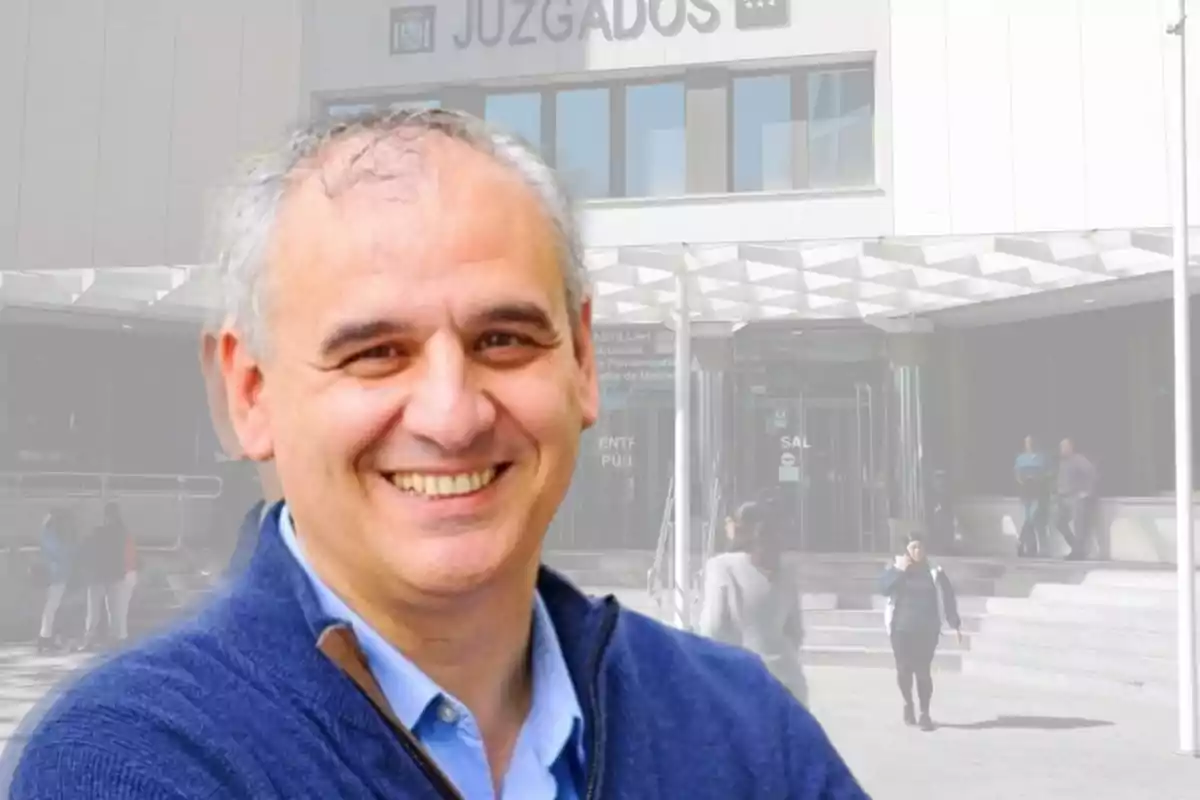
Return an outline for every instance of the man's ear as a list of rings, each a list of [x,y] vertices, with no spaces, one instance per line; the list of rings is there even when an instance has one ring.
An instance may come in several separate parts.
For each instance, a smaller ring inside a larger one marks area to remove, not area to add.
[[[231,422],[227,396],[219,358],[219,333],[207,329],[201,336],[199,359],[202,375],[205,385],[206,399],[215,435],[225,456],[232,460],[239,460],[245,456]]]
[[[229,326],[220,332],[217,344],[217,353],[231,426],[245,456],[254,461],[266,461],[273,457],[273,438],[268,410],[265,401],[263,375],[259,360],[252,352],[242,335]]]
[[[574,335],[574,348],[578,369],[577,383],[578,401],[581,410],[584,430],[588,429],[596,422],[599,412],[599,390],[595,351],[593,340],[592,309],[591,299],[586,299],[581,306],[578,321]]]

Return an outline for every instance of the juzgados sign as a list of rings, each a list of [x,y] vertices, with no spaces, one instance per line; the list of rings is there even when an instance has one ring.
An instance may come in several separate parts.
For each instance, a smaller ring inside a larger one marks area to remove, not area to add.
[[[503,45],[516,47],[544,42],[559,43],[599,38],[609,41],[633,41],[652,31],[663,37],[675,37],[687,29],[706,34],[716,32],[724,23],[717,0],[461,0],[461,27],[450,36],[456,48],[462,50],[477,46],[490,48]],[[393,9],[393,53],[428,52],[434,48],[433,31],[436,11],[448,12],[445,4]],[[790,23],[790,0],[736,0],[734,25],[738,30],[784,27]],[[410,40],[414,45],[395,46],[396,41]],[[403,26],[403,31],[396,32],[397,24]]]

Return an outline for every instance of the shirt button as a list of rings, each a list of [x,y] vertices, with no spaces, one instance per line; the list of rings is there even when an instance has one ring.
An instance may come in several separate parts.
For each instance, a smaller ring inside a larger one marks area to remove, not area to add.
[[[459,714],[452,704],[444,700],[440,705],[438,711],[438,715],[441,721],[447,724],[452,725],[456,723],[459,718]]]

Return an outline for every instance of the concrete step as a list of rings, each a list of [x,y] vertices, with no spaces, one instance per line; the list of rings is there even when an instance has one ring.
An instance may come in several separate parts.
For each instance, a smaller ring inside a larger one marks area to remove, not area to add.
[[[882,609],[815,609],[806,607],[804,613],[804,621],[807,628],[829,627],[840,628],[857,628],[883,631],[884,627],[884,615]],[[980,628],[983,618],[978,615],[962,615],[963,633],[968,634],[977,632]]]
[[[806,621],[805,646],[814,648],[835,647],[850,647],[886,650],[890,652],[890,638],[881,623],[879,628],[822,626],[814,626],[810,621]],[[961,644],[952,633],[942,635],[939,649],[951,652],[964,652],[970,648],[970,636],[964,636]]]
[[[994,615],[983,619],[980,635],[990,644],[1018,649],[1028,646],[1065,649],[1092,653],[1097,658],[1106,658],[1111,653],[1173,660],[1176,650],[1175,630],[1137,628],[1117,629],[1064,622],[1053,619],[1017,618],[1000,615]]]
[[[806,645],[802,650],[802,660],[805,665],[821,666],[868,667],[894,669],[895,663],[890,647],[886,649],[873,647],[837,646],[824,646],[818,647]],[[939,648],[933,661],[935,670],[950,672],[959,672],[962,661],[962,654]]]
[[[959,613],[963,616],[975,616],[987,613],[991,602],[997,598],[991,597],[957,593],[956,598]],[[876,595],[871,598],[872,608],[881,610],[886,607],[887,599],[880,595]],[[1023,602],[1016,598],[1003,598],[1015,602]]]

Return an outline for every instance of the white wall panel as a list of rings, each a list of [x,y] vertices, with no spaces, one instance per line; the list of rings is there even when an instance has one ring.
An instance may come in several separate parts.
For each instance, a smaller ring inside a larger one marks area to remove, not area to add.
[[[172,125],[174,58],[178,10],[178,0],[107,0],[106,31],[106,52],[95,214],[95,265],[142,266],[166,263],[165,239]]]
[[[302,19],[301,4],[295,0],[257,0],[244,4],[244,29],[241,58],[242,63],[238,113],[238,152],[243,153],[269,145],[280,138],[307,110],[307,100],[301,96]]]
[[[1154,226],[1169,218],[1168,155],[1164,138],[1167,105],[1161,73],[1165,23],[1144,0],[1110,0],[1085,5],[1082,34],[1084,141],[1087,166],[1086,228],[1107,228]]]
[[[1017,230],[1080,230],[1086,227],[1085,198],[1087,190],[1083,125],[1080,0],[1010,0],[1010,45],[1013,121],[1014,193]]]
[[[38,0],[32,3],[26,77],[26,114],[24,119],[18,241],[18,264],[25,268],[56,268],[91,264],[93,251],[95,195],[101,109],[101,91],[105,53],[104,0]]]
[[[944,0],[894,0],[892,4],[891,45],[893,184],[896,235],[936,235],[950,232],[950,192],[948,80],[947,73],[947,24]]]
[[[1015,221],[1013,155],[1013,124],[1009,77],[1010,35],[1006,0],[979,0],[967,3],[947,4],[947,54],[946,63],[948,116],[949,184],[949,203],[950,229],[956,233],[986,233],[1012,230]]]
[[[18,212],[22,167],[27,51],[31,0],[4,0],[0,5],[0,270],[16,267],[18,230]]]
[[[195,263],[202,255],[203,236],[211,189],[231,168],[238,152],[241,73],[244,44],[241,0],[211,0],[202,3],[188,0],[183,5],[177,30],[173,114],[171,137],[171,163],[167,231],[167,258],[170,263]]]

